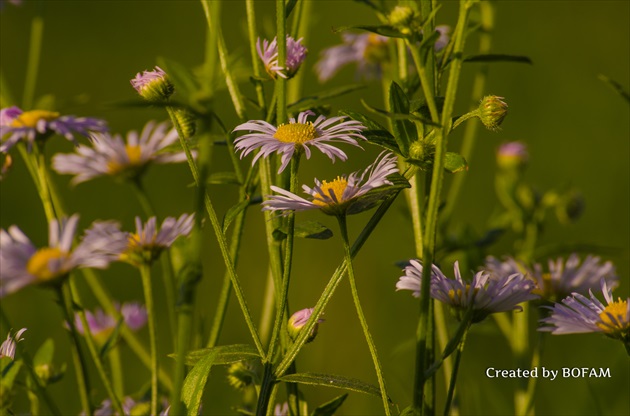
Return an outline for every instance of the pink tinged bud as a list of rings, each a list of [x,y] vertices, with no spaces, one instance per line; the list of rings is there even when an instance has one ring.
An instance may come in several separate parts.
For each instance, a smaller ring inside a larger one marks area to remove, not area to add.
[[[486,127],[491,130],[498,130],[503,121],[507,115],[508,105],[502,100],[505,98],[491,95],[483,98],[478,108],[479,113],[478,117]]]
[[[528,152],[525,144],[517,141],[502,144],[497,153],[497,163],[500,168],[505,169],[510,169],[523,167],[528,162]]]
[[[287,329],[290,337],[294,340],[298,337],[299,333],[306,324],[310,318],[314,310],[313,308],[307,308],[298,311],[293,314],[290,318],[287,325]],[[317,323],[316,323],[308,337],[306,342],[308,343],[313,341],[317,335],[318,331],[319,324],[325,321],[322,319],[318,319]]]

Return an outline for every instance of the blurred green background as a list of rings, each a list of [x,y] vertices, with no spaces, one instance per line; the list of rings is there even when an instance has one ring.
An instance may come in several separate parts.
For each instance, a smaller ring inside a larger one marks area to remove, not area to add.
[[[597,78],[600,73],[620,82],[627,90],[630,83],[630,1],[502,1],[498,2],[492,52],[530,56],[535,65],[492,64],[486,92],[506,97],[511,112],[498,133],[480,130],[465,187],[454,216],[454,227],[469,225],[481,233],[498,202],[494,194],[495,150],[501,142],[519,140],[527,143],[531,159],[526,178],[540,190],[578,188],[586,201],[586,212],[576,224],[565,228],[550,220],[539,244],[559,242],[582,243],[608,248],[602,256],[615,262],[622,284],[615,294],[624,298],[629,295],[629,153],[630,123],[628,103]],[[155,66],[157,57],[166,57],[194,69],[203,63],[207,27],[199,1],[67,1],[57,0],[6,6],[0,13],[0,65],[11,94],[19,104],[24,86],[31,19],[38,15],[45,19],[44,37],[36,96],[52,95],[61,113],[105,118],[115,133],[141,128],[149,120],[167,118],[159,109],[119,108],[110,103],[137,98],[128,81],[138,72]],[[356,259],[356,273],[365,311],[382,360],[391,398],[403,407],[410,403],[414,360],[413,340],[417,317],[417,302],[408,294],[393,291],[400,271],[394,263],[414,256],[413,238],[403,197],[399,199]],[[541,365],[556,369],[563,367],[611,367],[612,378],[541,380],[536,401],[538,415],[630,415],[628,358],[620,343],[594,335],[548,336]],[[317,340],[303,349],[298,358],[298,370],[353,376],[376,384],[376,378],[345,280],[329,305]],[[486,367],[514,368],[509,349],[491,319],[473,328],[463,359],[458,383],[462,414],[511,414],[513,381],[485,378]],[[354,81],[354,68],[346,68],[323,88],[312,69],[322,49],[341,42],[331,28],[348,25],[377,23],[370,9],[354,1],[314,1],[309,35],[305,40],[310,55],[303,67],[305,95]],[[290,300],[292,310],[313,306],[343,254],[334,219],[310,212],[299,217],[320,220],[337,233],[332,240],[297,240]],[[58,343],[57,363],[70,362],[68,342],[52,292],[30,287],[1,301],[15,328],[28,327],[24,346],[32,353],[49,336]],[[97,219],[119,219],[127,229],[141,210],[130,187],[104,178],[74,187],[68,186],[69,177],[55,176],[70,211],[80,213],[82,227]],[[47,240],[44,212],[24,166],[16,155],[15,168],[1,184],[1,227],[17,224],[38,246]],[[255,320],[259,318],[267,266],[262,213],[255,206],[249,211],[238,270]],[[186,165],[152,167],[144,181],[161,217],[193,211],[191,181]],[[214,237],[208,232],[204,279],[197,291],[199,326],[207,335],[224,268]],[[333,165],[320,154],[301,164],[300,178],[303,184],[364,168],[380,151],[367,145],[365,152],[346,148],[350,161]],[[244,1],[224,1],[221,22],[230,53],[246,67],[249,63]],[[211,375],[204,401],[204,414],[232,414],[240,395],[225,384],[225,370],[217,367]],[[139,275],[128,265],[115,264],[101,275],[108,289],[121,301],[143,299]],[[360,99],[382,108],[381,85],[373,80],[368,88],[333,101],[331,107],[364,111]],[[232,302],[220,344],[251,342],[236,302]],[[72,370],[64,380],[50,388],[62,408],[77,415],[80,409]],[[134,393],[149,380],[149,371],[123,346],[128,393]],[[349,415],[381,414],[380,399],[352,393],[338,414]],[[274,30],[273,1],[256,2],[260,34],[272,39]],[[456,112],[466,112],[470,104],[470,85],[477,64],[465,64]],[[214,107],[227,126],[234,127],[238,122],[225,89],[215,94]],[[164,306],[159,315],[162,363],[169,368],[172,346]],[[233,205],[238,195],[234,189],[216,186],[210,189],[220,215]],[[303,388],[313,408],[342,392],[322,388]],[[454,25],[458,2],[446,2],[437,17],[438,24]],[[72,152],[72,144],[60,139],[49,142],[48,153]],[[214,170],[229,170],[224,148],[214,150]],[[361,214],[350,219],[351,235],[357,235],[370,214]],[[509,253],[511,246],[509,234],[492,249],[495,256]],[[458,130],[450,138],[450,148],[456,152],[462,135]],[[466,48],[472,55],[478,46],[474,35]],[[252,85],[243,81],[243,92],[254,97]],[[157,284],[157,304],[164,305],[164,294]],[[17,411],[28,411],[26,401],[19,399]],[[96,304],[84,287],[89,306]],[[148,342],[146,328],[140,336]]]

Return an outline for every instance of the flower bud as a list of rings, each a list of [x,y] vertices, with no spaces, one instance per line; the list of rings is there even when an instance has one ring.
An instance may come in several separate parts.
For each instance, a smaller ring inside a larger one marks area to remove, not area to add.
[[[239,390],[243,389],[254,384],[256,380],[257,376],[252,362],[243,361],[239,361],[230,365],[227,376],[228,382],[231,386]]]
[[[388,17],[389,23],[396,28],[403,34],[411,34],[413,31],[414,21],[416,20],[416,16],[414,10],[407,6],[396,6],[390,13]]]
[[[500,97],[491,95],[485,97],[482,99],[478,108],[479,113],[478,116],[484,125],[490,130],[497,131],[507,114],[507,104],[503,101],[503,97]]]
[[[161,102],[166,100],[174,93],[174,87],[167,75],[161,68],[156,66],[154,71],[143,71],[142,73],[138,73],[135,78],[131,80],[131,84],[142,97],[147,100],[153,102]]]
[[[175,117],[183,135],[183,139],[188,139],[192,137],[196,132],[196,128],[195,119],[191,112],[184,108],[175,108],[174,113]]]
[[[527,163],[528,159],[528,154],[526,145],[520,142],[516,141],[502,144],[497,153],[497,164],[501,169],[508,170],[523,168]]]
[[[581,217],[585,209],[585,202],[583,197],[577,190],[572,190],[560,197],[556,205],[556,215],[559,221],[563,224],[569,224],[573,223]]]
[[[435,156],[435,144],[427,140],[417,140],[410,145],[408,162],[418,166],[421,168],[426,169],[430,167],[433,164]]]
[[[311,316],[314,310],[313,308],[307,308],[296,312],[291,316],[288,322],[287,327],[288,333],[292,340],[295,340],[298,336],[302,328],[304,327]],[[316,323],[308,337],[306,341],[308,343],[313,341],[317,335],[319,323],[325,322],[323,319],[318,319],[317,323]]]

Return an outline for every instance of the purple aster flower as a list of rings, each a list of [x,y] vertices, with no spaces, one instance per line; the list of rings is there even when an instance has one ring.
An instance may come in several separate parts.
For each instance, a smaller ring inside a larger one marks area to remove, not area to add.
[[[431,282],[431,297],[451,306],[462,317],[472,303],[473,315],[472,322],[479,322],[492,313],[523,309],[517,304],[539,298],[531,292],[535,287],[534,282],[520,273],[516,273],[495,278],[491,278],[491,274],[483,271],[476,273],[470,283],[463,281],[457,261],[454,265],[455,279],[448,279],[437,266],[432,265]],[[405,275],[400,278],[396,285],[397,290],[411,290],[414,297],[419,297],[420,293],[422,273],[423,267],[419,260],[411,260],[409,265],[404,269]]]
[[[0,359],[4,357],[8,357],[12,360],[16,359],[15,358],[15,354],[17,346],[17,343],[23,340],[22,335],[28,328],[23,328],[16,332],[14,336],[11,336],[11,332],[8,333],[7,338],[0,346]]]
[[[539,328],[540,331],[550,332],[555,335],[597,332],[623,341],[630,352],[630,298],[623,300],[619,297],[616,302],[612,295],[612,291],[608,286],[605,280],[601,281],[601,290],[607,305],[602,304],[590,290],[590,299],[578,293],[574,293],[552,307],[543,306],[551,311],[550,316],[541,320],[542,324],[546,325]]]
[[[147,400],[136,400],[126,395],[122,401],[121,405],[124,413],[124,415],[142,415],[149,414],[150,410],[150,402]],[[94,416],[122,416],[116,412],[110,399],[104,399],[99,408],[94,411]],[[160,410],[159,416],[168,416],[168,411],[170,410],[170,406],[167,400],[163,398],[158,406],[159,412]],[[83,416],[84,413],[80,414]]]
[[[287,328],[289,335],[292,339],[296,339],[299,334],[301,330],[306,324],[310,318],[315,308],[307,308],[298,311],[293,314],[289,319],[287,324]],[[308,343],[313,341],[317,335],[319,326],[319,322],[320,323],[324,322],[324,319],[318,319],[317,322],[313,328],[306,341]]]
[[[258,38],[256,47],[260,58],[263,62],[267,73],[274,79],[278,76],[288,79],[292,78],[298,71],[308,52],[307,48],[300,43],[304,38],[296,40],[287,35],[286,40],[287,53],[286,60],[286,69],[278,63],[278,52],[277,37],[270,42],[266,39],[262,40]]]
[[[54,134],[59,134],[75,144],[78,144],[75,138],[75,133],[89,138],[92,132],[107,132],[106,123],[102,120],[90,118],[71,116],[63,116],[56,112],[40,110],[23,111],[17,107],[11,107],[0,110],[0,138],[2,142],[0,146],[0,152],[6,152],[20,140],[27,141],[30,150],[36,139],[44,140]]]
[[[527,146],[521,142],[515,141],[502,144],[499,148],[497,154],[497,163],[501,168],[508,169],[514,167],[519,167],[525,165],[528,160],[528,155]]]
[[[348,158],[345,153],[330,143],[345,143],[360,147],[356,139],[367,140],[360,133],[366,128],[359,121],[349,120],[345,117],[337,117],[327,118],[321,115],[313,122],[307,121],[308,115],[315,115],[310,111],[300,112],[297,119],[291,118],[288,124],[283,124],[277,127],[261,120],[252,120],[237,126],[233,131],[247,131],[254,132],[238,137],[235,141],[235,149],[241,152],[241,158],[255,150],[260,149],[259,153],[253,159],[252,165],[261,157],[266,157],[274,152],[282,155],[281,164],[278,173],[282,172],[286,167],[296,151],[303,151],[308,159],[311,155],[310,146],[313,146],[330,158],[333,162],[338,158],[344,161]]]
[[[137,74],[134,79],[130,81],[135,90],[144,98],[150,101],[162,101],[167,99],[174,93],[174,87],[167,75],[160,67],[156,66],[154,70],[150,71],[147,70]]]
[[[37,249],[18,227],[14,226],[9,227],[8,231],[0,230],[0,298],[30,284],[42,284],[53,283],[66,276],[71,271],[79,267],[105,268],[120,255],[127,245],[127,239],[122,237],[107,239],[101,238],[101,233],[93,233],[89,229],[80,243],[72,250],[72,245],[76,232],[79,216],[75,215],[58,223],[55,219],[49,223],[49,246]],[[113,223],[95,223],[94,228],[112,229]]]
[[[549,259],[547,271],[543,270],[543,266],[537,262],[531,269],[513,258],[508,257],[501,261],[493,257],[487,257],[485,269],[497,277],[515,273],[523,273],[535,281],[537,286],[533,293],[539,294],[544,300],[555,301],[561,299],[575,292],[585,294],[592,290],[599,288],[602,280],[606,282],[607,286],[613,288],[618,285],[618,278],[614,265],[609,261],[602,263],[600,257],[589,255],[582,262],[578,255],[574,253],[565,261],[563,258]]]
[[[353,62],[357,64],[357,74],[368,79],[380,77],[381,71],[381,65],[388,60],[388,38],[373,33],[367,34],[360,34],[342,33],[343,44],[323,50],[320,55],[320,59],[315,66],[315,69],[320,82],[325,82],[332,78],[342,67]]]
[[[311,199],[305,199],[281,188],[273,186],[270,188],[281,195],[266,196],[268,199],[263,202],[263,210],[280,211],[302,211],[314,209],[320,209],[325,213],[330,215],[347,214],[356,214],[372,207],[388,193],[381,194],[374,198],[361,198],[374,189],[393,183],[386,178],[390,175],[398,172],[396,157],[389,152],[382,152],[374,163],[369,166],[362,172],[357,171],[347,176],[340,176],[331,182],[325,181],[321,182],[316,178],[314,188],[303,185],[304,192],[309,195]]]
[[[117,325],[116,319],[112,316],[106,313],[101,309],[96,309],[94,312],[86,311],[85,312],[90,331],[96,342],[101,346],[105,344],[112,334]],[[136,331],[143,327],[146,323],[148,318],[146,309],[143,305],[136,303],[125,303],[119,308],[124,322],[131,330]],[[75,326],[78,332],[84,335],[85,333],[79,314],[75,314]]]
[[[288,416],[289,414],[289,406],[287,402],[282,403],[284,404],[279,404],[278,402],[274,408],[274,416]]]
[[[185,161],[187,156],[182,152],[170,153],[162,151],[178,140],[178,135],[175,129],[168,130],[168,122],[158,124],[152,120],[144,128],[140,134],[135,131],[131,131],[127,134],[126,141],[119,135],[95,134],[92,146],[78,146],[75,154],[59,154],[53,157],[52,163],[55,170],[62,174],[70,174],[75,175],[71,183],[76,184],[87,181],[99,176],[113,176],[133,179],[143,174],[147,167],[154,163],[175,163]]]

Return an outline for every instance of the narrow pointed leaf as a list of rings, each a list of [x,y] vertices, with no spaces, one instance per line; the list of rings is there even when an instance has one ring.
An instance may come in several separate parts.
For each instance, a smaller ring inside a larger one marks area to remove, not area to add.
[[[602,74],[599,74],[598,77],[600,80],[606,83],[616,92],[623,97],[626,101],[630,103],[630,95],[627,90],[625,90],[621,84],[614,80]]]
[[[455,153],[451,152],[446,153],[444,168],[449,172],[454,173],[468,170],[468,165],[465,159],[462,155]]]
[[[229,226],[234,219],[243,211],[248,207],[250,203],[250,199],[246,199],[241,201],[232,207],[227,211],[223,220],[223,226],[222,228],[224,233],[226,232]]]
[[[392,26],[388,25],[380,25],[376,26],[372,25],[360,25],[356,26],[346,26],[340,27],[333,29],[334,34],[335,33],[352,30],[361,30],[370,32],[378,34],[387,37],[401,38],[405,38],[406,36],[398,30]]]
[[[487,63],[502,62],[523,63],[533,65],[533,61],[529,57],[525,56],[518,55],[500,54],[483,54],[481,55],[475,55],[469,56],[464,58],[463,62],[480,62]]]
[[[397,120],[395,119],[392,124],[394,131],[394,137],[402,153],[406,158],[409,154],[409,148],[410,144],[417,139],[417,131],[414,124],[408,120]],[[393,113],[405,114],[409,114],[410,110],[409,101],[403,90],[396,82],[392,82],[389,91],[389,102],[390,108]]]
[[[349,110],[340,110],[338,114],[347,116],[362,123],[367,129],[362,132],[362,134],[368,141],[368,142],[382,147],[386,149],[390,150],[399,155],[402,154],[395,139],[387,129],[375,121],[359,113]]]
[[[289,0],[286,2],[285,11],[285,17],[288,18],[296,5],[298,0]]]
[[[23,364],[21,360],[16,361],[12,361],[9,357],[2,357],[0,360],[0,368],[1,374],[0,383],[0,387],[8,392],[12,391],[13,384]]]
[[[187,410],[187,415],[192,416],[197,415],[207,380],[213,365],[217,356],[217,350],[211,351],[198,361],[186,377],[183,384],[181,397],[183,402],[186,406]]]
[[[51,365],[53,360],[55,348],[55,344],[53,338],[48,338],[39,348],[33,357],[33,366],[36,367],[44,365]]]
[[[333,232],[328,228],[322,224],[316,221],[306,221],[295,224],[294,231],[294,237],[316,239],[328,239],[333,236]],[[274,230],[273,235],[276,240],[281,240],[285,239],[288,232],[286,225]]]
[[[372,395],[377,397],[381,397],[380,389],[376,386],[357,379],[336,375],[313,373],[297,373],[283,376],[279,378],[279,381],[312,385],[337,388],[362,393]]]
[[[209,348],[205,348],[192,351],[187,354],[185,360],[187,365],[194,365],[209,354],[215,354],[214,365],[223,365],[245,360],[249,360],[259,358],[259,354],[254,346],[245,344],[235,344],[233,345],[221,346]],[[176,354],[172,354],[171,357],[176,357]]]
[[[346,399],[348,395],[346,392],[345,394],[341,395],[330,401],[321,405],[314,410],[311,416],[334,416],[335,413],[343,403]]]
[[[216,172],[209,175],[207,182],[208,184],[227,185],[239,185],[241,184],[234,172]]]

